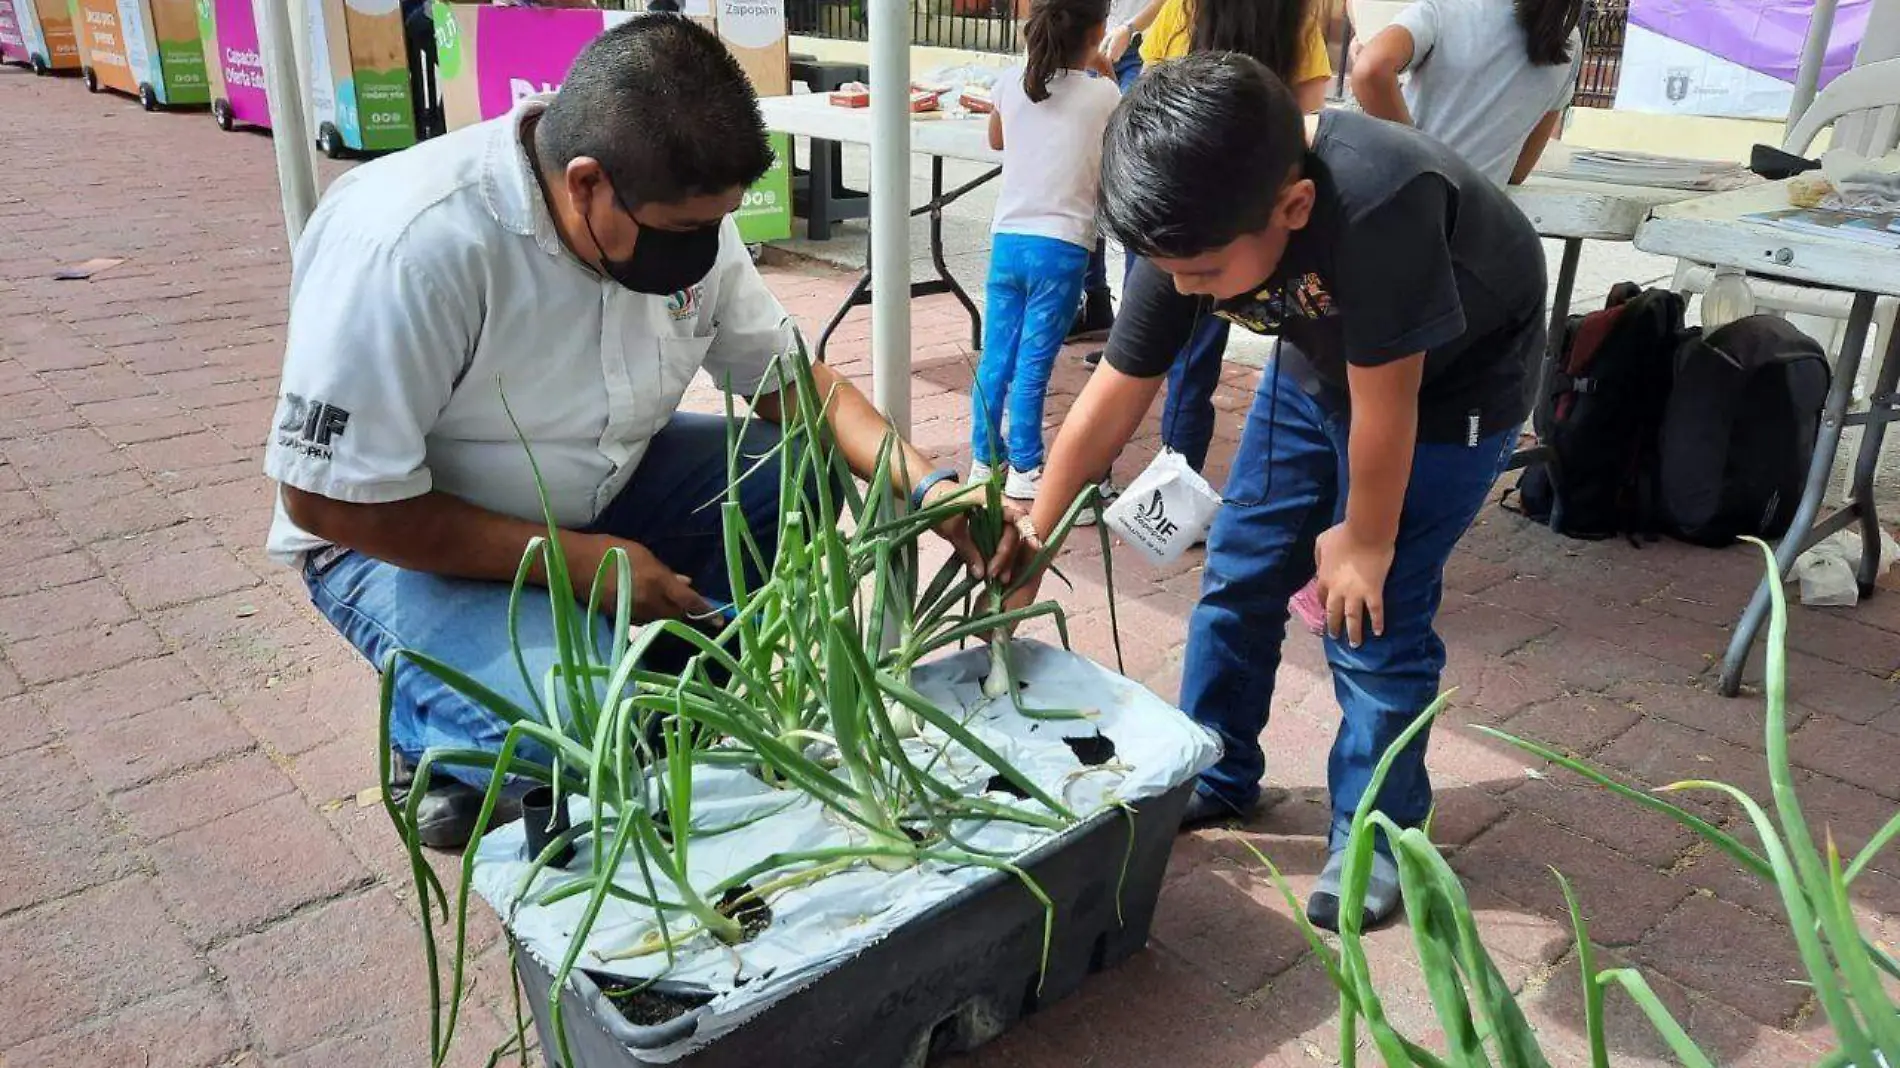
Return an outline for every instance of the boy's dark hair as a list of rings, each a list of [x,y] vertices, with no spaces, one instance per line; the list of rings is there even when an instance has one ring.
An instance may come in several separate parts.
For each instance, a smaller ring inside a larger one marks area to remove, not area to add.
[[[1031,102],[1041,102],[1049,97],[1048,81],[1059,71],[1068,66],[1083,49],[1092,30],[1105,23],[1109,10],[1109,0],[1033,0],[1025,28],[1026,59],[1023,81],[1024,92]]]
[[[1198,53],[1151,68],[1131,89],[1112,117],[1105,135],[1099,203],[1102,226],[1137,256],[1186,258],[1213,250],[1268,226],[1280,190],[1297,174],[1307,152],[1302,114],[1289,88],[1255,58],[1234,53]]]
[[[1525,34],[1528,59],[1535,65],[1550,66],[1571,63],[1569,36],[1579,26],[1585,0],[1515,0],[1514,6],[1516,21]]]
[[[1190,51],[1195,52],[1237,52],[1254,58],[1289,86],[1293,84],[1303,60],[1303,45],[1307,35],[1309,13],[1307,0],[1191,0]]]
[[[604,32],[578,55],[560,89],[540,119],[535,136],[541,166],[557,173],[578,157],[592,157],[603,166],[621,197],[630,204],[668,203],[749,186],[764,174],[774,161],[754,91],[738,63],[713,33],[680,15],[646,13]]]

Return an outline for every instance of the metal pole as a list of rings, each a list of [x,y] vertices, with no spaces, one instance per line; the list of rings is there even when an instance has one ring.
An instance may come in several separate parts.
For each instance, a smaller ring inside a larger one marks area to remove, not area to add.
[[[260,52],[267,83],[266,87],[285,223],[290,243],[294,246],[317,201],[317,183],[300,68],[297,62],[292,25],[292,4],[284,0],[255,0]]]
[[[1801,53],[1791,105],[1786,120],[1785,132],[1790,132],[1814,100],[1822,68],[1834,25],[1837,0],[1815,0],[1808,34]]]
[[[873,0],[868,4],[872,138],[870,223],[871,233],[873,401],[901,435],[910,430],[910,135],[910,0]]]

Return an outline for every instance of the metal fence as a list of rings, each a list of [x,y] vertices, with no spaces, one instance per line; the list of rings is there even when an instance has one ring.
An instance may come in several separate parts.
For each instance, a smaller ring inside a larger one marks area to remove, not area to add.
[[[1012,53],[1021,47],[1013,0],[914,0],[911,39],[913,44],[977,51]],[[867,40],[864,0],[787,0],[788,29],[792,34],[846,40]]]
[[[1613,108],[1620,75],[1628,15],[1628,0],[1591,0],[1586,5],[1582,21],[1583,57],[1574,99],[1576,107]]]

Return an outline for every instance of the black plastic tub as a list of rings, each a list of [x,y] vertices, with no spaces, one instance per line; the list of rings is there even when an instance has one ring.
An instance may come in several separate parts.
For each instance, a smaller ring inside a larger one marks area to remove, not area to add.
[[[1142,803],[1132,818],[1134,845],[1129,855],[1130,818],[1119,811],[1102,812],[1018,861],[1055,903],[1054,931],[1045,974],[1040,973],[1045,910],[1013,875],[992,873],[690,1056],[668,1062],[677,1068],[920,1068],[938,1055],[970,1050],[999,1035],[1027,1015],[1074,992],[1088,975],[1125,959],[1145,947],[1174,839],[1193,781]],[[550,972],[524,950],[516,954],[518,970],[536,1021],[543,1056],[553,1068],[644,1068],[662,1063],[642,1056],[693,1035],[701,1010],[691,1009],[671,1020],[646,1026],[628,1021],[589,975],[576,970],[562,994],[572,1065],[561,1065],[549,1015]]]

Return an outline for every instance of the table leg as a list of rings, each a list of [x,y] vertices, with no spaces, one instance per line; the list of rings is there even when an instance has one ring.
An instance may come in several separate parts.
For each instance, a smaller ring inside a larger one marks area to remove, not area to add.
[[[952,275],[946,265],[942,239],[942,208],[950,202],[943,197],[943,157],[931,156],[931,199],[929,205],[929,237],[931,258],[940,280],[944,282],[953,296],[966,308],[972,324],[972,348],[980,352],[982,336],[981,314],[973,300]],[[961,189],[956,196],[963,195]]]
[[[1546,389],[1563,356],[1564,333],[1570,311],[1583,241],[1579,238],[1564,238],[1556,287],[1553,295],[1547,339],[1547,347],[1538,372],[1535,391],[1532,395],[1536,406],[1533,411],[1534,419],[1542,411]],[[1546,428],[1533,426],[1540,434]]]
[[[829,339],[852,309],[869,301],[868,293],[871,279],[869,267],[869,258],[867,252],[867,268],[860,275],[847,297],[834,313],[820,335],[815,352],[816,362],[825,363]]]
[[[926,215],[929,219],[930,251],[937,278],[910,283],[910,296],[914,298],[949,293],[956,297],[969,313],[972,324],[973,347],[981,349],[981,315],[973,300],[949,272],[942,247],[942,210],[1001,174],[999,166],[951,190],[943,190],[943,158],[933,156],[931,198],[924,206],[911,210],[910,216]],[[853,308],[868,305],[871,276],[867,237],[866,267],[849,294],[820,335],[815,352],[817,362],[825,362],[829,339]]]
[[[1881,549],[1881,535],[1874,492],[1874,481],[1888,423],[1900,415],[1900,400],[1895,397],[1896,386],[1900,386],[1900,331],[1890,331],[1863,429],[1856,461],[1851,499],[1857,512],[1862,543],[1862,552],[1857,574],[1861,597],[1874,595]]]
[[[1769,614],[1772,583],[1784,581],[1799,554],[1808,548],[1839,445],[1875,300],[1871,294],[1857,293],[1854,298],[1826,404],[1803,494],[1790,527],[1775,549],[1776,574],[1762,579],[1739,621],[1724,659],[1719,688],[1724,697],[1737,695],[1752,644]]]

